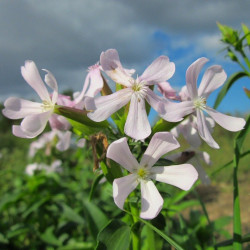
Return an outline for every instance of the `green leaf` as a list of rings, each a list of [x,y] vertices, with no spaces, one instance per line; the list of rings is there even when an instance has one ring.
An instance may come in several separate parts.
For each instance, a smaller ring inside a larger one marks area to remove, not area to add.
[[[63,203],[64,204],[60,204],[61,207],[62,205],[63,210],[62,214],[69,220],[78,224],[84,224],[84,219],[76,212],[70,207],[67,205]]]
[[[144,220],[137,216],[126,210],[123,210],[126,212],[131,215],[135,217],[140,221],[142,222],[153,230],[160,236],[164,239],[172,246],[176,248],[176,250],[184,250],[180,245],[168,236],[165,234],[160,230],[154,226],[149,222],[145,220]]]
[[[108,224],[98,235],[98,243],[96,249],[97,250],[105,250],[103,249],[112,250],[126,250],[129,248],[130,240],[130,227],[126,224],[123,222],[117,220],[113,220],[108,223]]]
[[[22,224],[16,224],[10,228],[6,236],[9,239],[22,234],[25,234],[30,231],[30,228]]]
[[[45,203],[45,202],[49,200],[49,199],[50,198],[46,197],[42,199],[37,201],[38,202],[33,203],[31,207],[23,213],[22,217],[25,218],[30,214],[38,209],[39,209],[39,207]]]
[[[78,135],[90,135],[95,134],[101,131],[103,131],[103,128],[99,128],[88,126],[73,120],[69,119],[67,119],[73,128],[75,133]]]
[[[93,242],[69,242],[67,245],[63,246],[57,248],[57,250],[92,250],[94,249],[94,245]]]
[[[40,238],[45,242],[51,245],[57,246],[61,246],[62,244],[62,242],[56,238],[56,237],[53,232],[54,230],[54,226],[49,226],[51,227],[48,227],[44,233],[40,235]]]
[[[86,200],[84,200],[83,203],[83,207],[88,224],[89,229],[95,241],[97,238],[97,236],[98,234],[108,222],[108,220],[106,216],[95,204],[90,202]]]
[[[91,189],[89,195],[89,201],[91,201],[94,193],[100,181],[104,176],[105,175],[101,174],[97,176],[94,180],[92,184]]]
[[[220,30],[222,34],[222,39],[223,41],[232,45],[236,43],[237,42],[239,38],[238,39],[238,35],[237,31],[230,27],[226,25],[223,25],[218,22],[217,21],[217,25]]]
[[[223,99],[224,97],[227,93],[234,83],[235,82],[239,79],[245,76],[249,76],[244,72],[240,72],[242,71],[238,72],[237,72],[231,75],[224,85],[223,87],[220,91],[217,97],[214,105],[214,109],[216,109],[219,105]]]
[[[232,222],[232,217],[230,216],[224,216],[222,217],[221,217],[217,219],[213,222],[215,230],[219,230],[223,228],[227,225]]]
[[[250,31],[248,27],[244,24],[242,24],[242,29],[244,33],[246,36],[246,40],[248,45],[250,46]]]
[[[54,110],[54,113],[58,114],[77,122],[87,126],[98,128],[108,127],[109,125],[107,121],[99,122],[95,122],[88,118],[87,113],[87,111],[68,107],[62,106],[57,105]]]
[[[110,159],[107,159],[107,164],[106,164],[102,161],[100,164],[101,168],[103,172],[103,173],[109,182],[110,183],[112,184],[114,179],[119,178],[123,176],[122,173],[121,167],[117,163]]]
[[[169,131],[180,123],[181,122],[169,122],[162,119],[160,119],[160,121],[159,119],[153,127],[152,130],[152,134],[156,134],[154,133],[164,131]]]
[[[7,244],[8,244],[9,240],[8,242],[8,239],[5,238],[3,234],[0,233],[0,243]]]

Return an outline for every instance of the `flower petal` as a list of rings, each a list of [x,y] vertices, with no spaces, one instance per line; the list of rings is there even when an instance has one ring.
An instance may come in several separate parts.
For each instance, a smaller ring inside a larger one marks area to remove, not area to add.
[[[170,82],[161,82],[156,85],[158,85],[158,89],[161,94],[166,98],[172,99],[175,100],[179,100],[179,98],[176,93],[176,92],[171,86],[169,83]]]
[[[50,101],[51,100],[48,91],[43,82],[36,66],[34,62],[32,61],[25,61],[25,65],[21,67],[21,73],[26,82],[34,89],[41,99],[42,100]]]
[[[58,85],[56,80],[53,74],[49,71],[45,69],[43,69],[43,70],[48,73],[45,75],[45,79],[44,79],[46,84],[51,88],[54,90],[52,97],[52,102],[54,105],[57,101],[58,97]]]
[[[123,68],[121,63],[120,60],[117,50],[113,49],[109,49],[104,52],[101,53],[100,59],[100,63],[103,69],[111,79],[117,83],[121,84],[127,87],[130,87],[132,82],[134,81],[132,77],[127,73],[128,71]]]
[[[166,112],[166,104],[167,106],[170,102],[166,99],[163,99],[163,98],[157,95],[149,88],[147,90],[147,94],[145,98],[152,108],[154,108],[159,114],[160,115],[164,115]]]
[[[163,204],[163,200],[159,192],[154,184],[151,180],[147,181],[141,181],[141,210],[140,217],[144,219],[152,219],[156,217],[160,212],[162,208]]]
[[[26,116],[34,114],[38,114],[42,112],[41,103],[34,102],[26,100],[20,98],[10,97],[4,103],[5,109],[2,110],[3,114],[7,117],[11,119],[20,119],[25,117]]]
[[[192,120],[189,119],[185,119],[182,123],[178,125],[180,131],[183,135],[186,140],[187,140],[190,145],[196,148],[200,146],[201,142],[201,141],[200,137],[196,128],[197,126],[194,128]]]
[[[86,96],[93,97],[99,93],[103,87],[104,83],[103,80],[99,66],[97,64],[98,67],[94,67],[92,66],[89,72],[90,78],[90,85],[86,93]]]
[[[206,111],[219,125],[226,129],[230,131],[238,131],[243,129],[246,123],[244,119],[242,118],[234,117],[223,114],[209,107],[206,107]]]
[[[21,123],[21,128],[27,136],[33,138],[42,133],[46,126],[47,122],[53,111],[51,110],[49,111],[34,115],[32,115],[25,117]]]
[[[140,75],[139,80],[140,82],[144,81],[147,82],[147,85],[152,84],[157,84],[155,83],[163,82],[171,78],[173,75],[175,71],[175,64],[172,62],[170,62],[168,57],[166,56],[160,56],[152,62],[152,64],[148,66],[141,76]]]
[[[196,98],[198,94],[197,89],[197,82],[198,76],[202,68],[207,61],[208,63],[208,59],[204,57],[198,59],[190,65],[186,72],[186,83],[189,95],[191,99],[192,99]]]
[[[205,72],[201,81],[198,91],[198,95],[201,96],[202,96],[207,98],[210,94],[213,91],[221,86],[225,81],[227,77],[226,73],[225,72],[222,68],[222,67],[218,65],[214,65],[214,66],[209,67]]]
[[[199,154],[195,154],[195,156],[190,159],[189,162],[189,163],[193,164],[193,165],[196,169],[198,173],[198,176],[201,181],[204,185],[210,185],[211,183],[211,181],[209,177],[202,166],[200,162],[199,157],[200,155]]]
[[[93,120],[97,122],[103,121],[109,117],[114,113],[124,106],[128,103],[130,99],[132,94],[132,90],[130,88],[127,88],[120,90],[110,95],[97,97],[95,101],[96,110],[92,113],[88,113],[88,117]]]
[[[151,167],[156,163],[159,158],[168,152],[172,151],[180,146],[178,142],[173,135],[169,132],[159,132],[154,134],[147,148],[147,149],[142,157],[140,164],[141,166],[146,165],[149,167]]]
[[[157,181],[162,182],[173,185],[181,189],[185,190],[189,190],[197,179],[198,177],[198,173],[194,167],[192,165],[188,164],[182,164],[180,165],[169,166],[163,167],[153,167],[151,170],[151,178],[157,180]]]
[[[60,151],[65,151],[70,148],[71,137],[72,133],[69,131],[64,132],[60,131],[57,131],[57,134],[59,138],[59,140],[56,146],[56,148]]]
[[[123,209],[124,203],[129,194],[136,188],[138,184],[136,175],[135,174],[131,174],[124,177],[118,178],[113,181],[113,196],[115,204],[121,209]]]
[[[202,110],[198,109],[196,110],[197,118],[197,125],[198,131],[202,139],[210,146],[217,149],[219,148],[219,146],[214,140],[210,133],[209,129],[208,129],[206,120]]]
[[[144,99],[140,99],[134,94],[133,94],[131,99],[128,116],[126,121],[124,130],[125,134],[137,140],[141,140],[146,138],[150,135],[151,131],[151,127],[149,123],[145,107],[145,103]]]
[[[137,161],[131,152],[128,146],[127,142],[127,138],[124,137],[111,143],[108,148],[107,152],[106,157],[111,159],[119,164],[130,172],[131,172],[137,168],[139,167],[139,165]]]
[[[166,104],[166,114],[160,116],[164,119],[170,122],[177,122],[183,120],[184,116],[185,116],[194,112],[195,110],[194,105],[192,101],[184,101],[180,103],[169,102],[167,106]]]
[[[29,136],[22,130],[21,126],[17,125],[13,125],[12,128],[12,133],[16,136],[21,138],[25,138],[28,139],[33,138],[33,136]]]

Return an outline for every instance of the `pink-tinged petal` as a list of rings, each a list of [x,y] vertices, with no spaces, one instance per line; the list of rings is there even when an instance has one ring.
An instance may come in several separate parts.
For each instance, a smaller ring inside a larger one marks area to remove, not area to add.
[[[152,90],[148,88],[147,90],[147,94],[145,98],[152,108],[154,108],[159,114],[159,115],[163,114],[163,116],[166,112],[166,104],[167,106],[170,102],[166,99],[164,99],[161,97],[156,95]]]
[[[93,113],[88,113],[88,117],[93,120],[97,122],[104,121],[114,113],[127,104],[130,100],[132,94],[132,90],[130,88],[126,88],[121,90],[120,90],[110,95],[97,97],[95,100],[95,105],[96,109]]]
[[[21,73],[26,82],[35,90],[41,99],[42,100],[51,101],[50,96],[46,87],[42,80],[37,68],[34,62],[32,61],[25,61],[25,65],[21,67]]]
[[[202,110],[198,109],[196,110],[197,118],[197,125],[198,131],[202,139],[210,146],[217,149],[219,148],[219,146],[215,141],[211,135],[209,129],[208,129],[206,120]]]
[[[202,151],[204,152],[200,152],[200,154],[199,154],[202,160],[208,165],[212,164],[211,163],[210,156],[207,152]]]
[[[179,103],[169,102],[168,106],[167,104],[166,107],[166,114],[160,116],[164,119],[170,122],[177,122],[183,120],[184,116],[188,115],[194,112],[195,110],[194,105],[192,101],[186,101]]]
[[[162,167],[154,167],[151,169],[151,173],[150,178],[157,180],[157,181],[173,185],[183,190],[189,190],[197,179],[198,177],[198,173],[194,167],[192,165],[188,164],[183,164],[179,165],[170,166]]]
[[[206,107],[206,112],[221,126],[226,129],[230,131],[238,131],[243,129],[246,123],[244,119],[230,116],[223,114],[209,107]]]
[[[2,110],[3,114],[7,117],[11,119],[20,119],[25,117],[26,116],[34,114],[38,114],[42,112],[41,103],[38,103],[22,99],[13,97],[9,97],[4,103],[5,109]]]
[[[190,145],[196,148],[200,146],[201,144],[201,140],[198,133],[197,129],[196,129],[192,126],[192,122],[188,119],[186,119],[178,126],[182,127],[180,128],[181,132],[186,140],[187,140]]]
[[[186,84],[189,95],[191,99],[195,99],[198,95],[197,88],[197,82],[198,76],[202,68],[207,61],[208,63],[208,59],[204,57],[197,59],[195,62],[190,65],[186,72]]]
[[[161,82],[156,85],[158,85],[158,89],[161,94],[166,98],[174,100],[179,100],[179,98],[176,93],[176,92],[171,86],[168,82]]]
[[[187,101],[191,99],[188,92],[187,88],[186,84],[185,87],[184,85],[179,93],[180,98],[182,102],[185,101]]]
[[[124,137],[111,143],[108,148],[107,152],[106,157],[111,159],[119,164],[130,172],[132,172],[139,167],[139,165],[137,161],[133,155],[132,154],[128,146],[127,142],[127,138]]]
[[[175,64],[172,62],[170,62],[168,57],[166,56],[160,56],[152,62],[152,64],[148,66],[141,76],[140,75],[139,80],[140,82],[144,81],[147,82],[147,86],[149,84],[155,84],[161,82],[163,82],[171,78],[173,75],[175,71]]]
[[[113,196],[115,204],[121,209],[123,209],[124,203],[129,194],[136,188],[138,184],[137,177],[135,174],[131,174],[124,177],[118,178],[113,181]]]
[[[140,183],[141,183],[141,210],[140,217],[144,219],[152,219],[156,217],[160,212],[162,208],[163,204],[163,200],[159,192],[154,184],[151,180],[147,181],[142,180]]]
[[[51,115],[53,111],[49,110],[51,111],[49,111],[34,115],[32,115],[25,117],[21,123],[21,127],[25,134],[30,137],[33,138],[42,133],[45,128],[49,118]]]
[[[59,138],[59,140],[56,146],[56,148],[60,151],[65,151],[70,148],[71,137],[72,133],[69,131],[64,132],[58,131],[57,130],[57,134]]]
[[[44,79],[46,84],[51,88],[53,89],[52,102],[53,103],[55,104],[57,102],[58,96],[58,85],[56,80],[53,74],[49,71],[45,69],[43,69],[43,70],[48,73],[45,75],[45,79]]]
[[[49,117],[49,122],[50,126],[52,129],[56,129],[66,131],[64,130],[69,130],[71,126],[67,119],[64,117],[56,114],[52,114],[50,118]]]
[[[151,127],[149,123],[145,107],[145,103],[144,99],[142,99],[138,98],[135,94],[133,94],[131,100],[128,114],[124,129],[125,134],[137,140],[142,140],[146,138],[150,135],[151,131]]]
[[[29,136],[22,130],[21,126],[15,125],[13,125],[12,128],[12,133],[16,136],[22,138],[31,139],[29,138],[34,138],[33,136]]]
[[[189,160],[189,164],[190,163],[194,166],[198,173],[198,177],[204,185],[210,185],[211,183],[209,176],[207,174],[201,164],[199,159],[199,155],[196,154],[194,157]]]
[[[102,68],[111,79],[117,83],[121,84],[127,87],[133,86],[131,85],[134,81],[128,73],[127,75],[127,70],[124,70],[120,61],[118,53],[115,49],[110,49],[106,51],[101,53],[100,59],[100,63],[102,67]]]
[[[201,81],[198,91],[198,95],[201,96],[202,96],[207,98],[210,94],[212,92],[216,89],[220,87],[225,81],[227,77],[226,73],[225,72],[222,68],[222,67],[218,65],[214,65],[214,66],[209,67],[205,72]]]
[[[151,167],[156,163],[159,158],[168,152],[172,151],[180,146],[178,142],[173,135],[169,132],[159,132],[154,134],[147,148],[147,149],[142,157],[140,164],[141,166],[146,165],[149,167]]]
[[[84,146],[85,148],[86,143],[86,139],[84,138],[80,138],[82,139],[79,139],[77,143],[77,147],[83,148]]]
[[[103,87],[104,82],[101,74],[99,66],[98,65],[94,65],[97,66],[99,67],[92,68],[91,68],[89,72],[90,78],[90,85],[86,93],[86,96],[93,97],[99,93]]]

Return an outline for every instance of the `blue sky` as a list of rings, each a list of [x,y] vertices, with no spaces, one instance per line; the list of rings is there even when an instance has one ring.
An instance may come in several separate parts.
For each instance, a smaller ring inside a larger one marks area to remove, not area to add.
[[[92,65],[98,61],[101,52],[113,47],[118,50],[122,64],[128,68],[135,68],[139,74],[157,57],[162,54],[166,55],[176,64],[176,71],[174,75],[169,81],[174,88],[179,89],[185,84],[185,73],[188,66],[198,58],[204,56],[210,59],[204,69],[214,64],[222,65],[228,76],[239,70],[238,66],[225,58],[223,53],[219,53],[223,45],[219,42],[220,36],[216,21],[239,29],[242,22],[250,26],[250,2],[245,0],[236,1],[232,0],[191,0],[187,1],[179,0],[174,1],[170,0],[143,1],[87,0],[83,1],[79,0],[47,0],[41,1],[25,0],[21,1],[17,0],[10,1],[2,0],[0,4],[0,99],[1,103],[10,96],[18,96],[24,98],[36,98],[35,93],[21,77],[20,68],[26,59],[30,59],[35,61],[39,69],[45,68],[51,71],[56,77],[61,92],[70,88],[76,91],[81,90],[88,66]],[[243,77],[230,91],[219,107],[220,111],[233,113],[238,112],[245,113],[250,111],[249,101],[243,91],[243,86],[250,88],[250,80]],[[217,93],[215,92],[208,100],[208,105],[213,105]]]

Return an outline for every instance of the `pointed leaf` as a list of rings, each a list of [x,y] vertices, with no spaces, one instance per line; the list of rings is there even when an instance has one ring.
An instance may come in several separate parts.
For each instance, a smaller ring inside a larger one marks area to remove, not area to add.
[[[97,238],[97,236],[98,234],[108,222],[108,220],[106,216],[100,209],[100,208],[95,205],[95,204],[90,202],[86,200],[84,200],[83,203],[83,205],[85,216],[87,220],[89,229],[95,241]]]
[[[125,223],[121,221],[116,220],[112,220],[98,235],[98,243],[96,249],[97,250],[107,249],[110,250],[126,250],[129,248],[130,240],[130,227]]]

